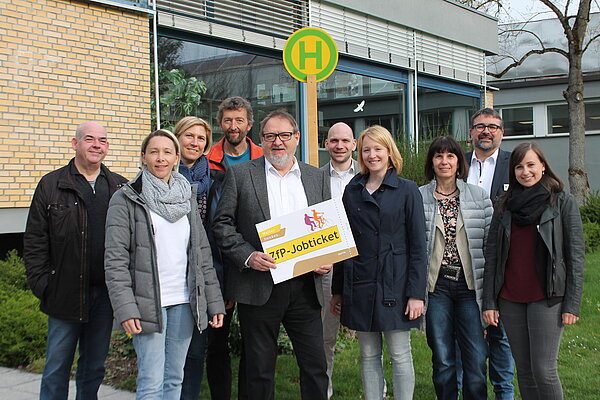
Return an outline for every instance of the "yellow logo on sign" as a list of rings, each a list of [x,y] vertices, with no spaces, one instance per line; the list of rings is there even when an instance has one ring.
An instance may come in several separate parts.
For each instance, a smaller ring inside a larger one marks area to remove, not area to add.
[[[323,30],[317,28],[308,27],[299,30],[292,34],[287,40],[284,48],[283,57],[285,67],[292,77],[299,81],[306,82],[306,75],[315,75],[317,82],[324,80],[334,71],[338,61],[338,54],[337,47],[334,40]]]

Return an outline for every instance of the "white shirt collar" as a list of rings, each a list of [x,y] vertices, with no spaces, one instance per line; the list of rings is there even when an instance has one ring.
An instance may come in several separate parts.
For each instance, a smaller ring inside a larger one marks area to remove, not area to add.
[[[265,170],[266,174],[273,173],[280,177],[284,177],[289,174],[291,173],[297,175],[297,176],[301,176],[301,172],[296,158],[294,156],[292,168],[283,176],[280,175],[279,171],[271,164],[269,160],[265,157]]]
[[[340,171],[335,170],[330,160],[329,164],[330,170],[330,175],[333,176],[345,174],[349,173],[353,173],[351,174],[354,175],[354,162],[351,161],[350,166],[350,168],[344,171],[338,172]]]
[[[486,162],[489,158],[491,162],[492,160],[494,165],[495,164],[497,160],[499,152],[499,148],[495,150],[494,153],[493,153],[482,162]],[[472,164],[474,160],[479,160],[476,156],[476,154],[474,150],[472,153],[472,156],[470,164]]]

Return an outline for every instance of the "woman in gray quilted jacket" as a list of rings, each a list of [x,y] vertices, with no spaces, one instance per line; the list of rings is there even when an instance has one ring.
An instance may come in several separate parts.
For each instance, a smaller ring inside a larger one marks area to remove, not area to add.
[[[105,260],[106,280],[115,318],[127,333],[131,334],[138,359],[137,399],[180,399],[184,363],[194,327],[203,330],[210,324],[214,327],[222,326],[224,307],[218,281],[213,266],[208,240],[199,218],[195,190],[183,176],[175,171],[179,161],[179,143],[171,132],[159,129],[144,138],[141,151],[142,171],[112,197],[107,217]]]
[[[464,399],[487,399],[486,369],[487,345],[484,338],[481,309],[481,297],[483,284],[484,258],[484,246],[494,207],[483,188],[463,182],[468,174],[468,167],[460,146],[452,137],[438,137],[432,143],[429,149],[425,166],[425,175],[432,182],[420,188],[424,203],[429,263],[428,276],[428,304],[426,312],[426,334],[428,343],[432,351],[433,381],[438,399],[458,399],[456,355],[456,343],[460,350],[464,374],[462,391]]]

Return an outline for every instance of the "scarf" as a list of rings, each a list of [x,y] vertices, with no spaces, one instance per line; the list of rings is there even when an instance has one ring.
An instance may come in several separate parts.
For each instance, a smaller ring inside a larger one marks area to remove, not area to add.
[[[175,222],[187,214],[191,211],[190,201],[191,193],[191,188],[189,183],[180,173],[173,171],[168,183],[153,175],[146,169],[142,169],[142,176],[143,182],[141,195],[144,200],[150,209],[171,223]]]
[[[550,194],[546,188],[542,185],[541,181],[530,187],[524,187],[518,184],[513,188],[507,203],[507,209],[511,211],[512,215],[512,220],[519,226],[524,226],[533,224],[538,222],[550,199]]]
[[[191,168],[180,162],[179,167],[179,172],[192,184],[198,184],[197,194],[198,200],[202,196],[207,194],[209,188],[210,178],[209,167],[208,160],[206,156],[202,155],[194,164]]]

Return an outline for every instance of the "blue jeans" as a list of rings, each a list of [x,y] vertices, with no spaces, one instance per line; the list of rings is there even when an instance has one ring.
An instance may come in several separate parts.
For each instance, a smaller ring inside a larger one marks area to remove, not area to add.
[[[190,344],[195,323],[189,303],[162,307],[163,328],[162,332],[133,335],[133,342],[137,356],[138,370],[136,399],[179,399],[181,394],[181,386],[183,378],[183,370],[187,352]]]
[[[464,400],[473,399],[487,399],[486,365],[487,347],[484,337],[481,322],[481,313],[476,300],[475,291],[469,290],[464,278],[456,282],[440,277],[437,281],[434,292],[429,292],[429,301],[426,316],[426,334],[428,344],[432,350],[433,380],[438,400],[457,400],[458,392],[455,343],[459,345],[463,368],[463,396]]]
[[[207,330],[200,332],[195,326],[185,362],[183,383],[182,383],[181,400],[196,400],[199,398],[204,370],[204,363],[206,351],[207,337]]]
[[[410,342],[410,331],[395,330],[383,332],[357,332],[361,356],[361,371],[365,400],[380,400],[384,397],[385,385],[383,368],[382,335],[384,335],[392,364],[394,400],[412,400],[414,391],[415,379]]]
[[[70,374],[76,348],[79,343],[79,357],[76,374],[77,398],[84,400],[97,398],[97,393],[105,374],[104,362],[108,352],[110,341],[113,317],[112,310],[106,287],[94,287],[89,288],[89,319],[87,323],[70,322],[51,317],[48,318],[48,334],[46,360],[41,381],[40,399],[67,399]]]
[[[490,383],[492,384],[496,400],[514,400],[514,387],[512,383],[514,376],[514,362],[506,333],[500,319],[498,327],[488,326],[486,339],[488,347],[488,362]],[[460,350],[457,346],[456,364],[458,385],[459,391],[462,387],[462,365],[460,355]]]
[[[487,337],[489,364],[489,376],[495,395],[495,400],[512,400],[514,397],[514,387],[512,383],[514,376],[514,363],[508,338],[503,325],[501,315],[498,327],[490,326],[487,327]]]

